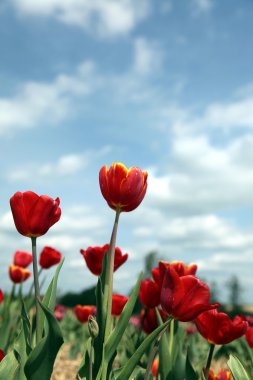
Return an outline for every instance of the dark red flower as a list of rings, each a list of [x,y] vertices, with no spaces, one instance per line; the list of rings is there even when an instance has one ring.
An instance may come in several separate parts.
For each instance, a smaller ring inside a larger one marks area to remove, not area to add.
[[[197,265],[195,264],[191,264],[187,265],[182,262],[176,261],[170,262],[160,261],[158,267],[152,269],[152,275],[154,279],[154,280],[159,286],[161,288],[166,270],[170,266],[172,266],[179,276],[194,275],[196,274],[197,269]]]
[[[189,325],[187,326],[185,332],[186,330],[187,335],[192,335],[196,333],[196,327],[193,325]]]
[[[113,294],[112,297],[112,308],[111,312],[113,316],[119,316],[122,312],[123,309],[129,298],[119,294]]]
[[[9,275],[13,283],[21,283],[28,279],[30,277],[31,273],[30,271],[24,268],[18,266],[12,265],[10,265],[9,268]]]
[[[24,251],[16,251],[14,255],[14,261],[13,259],[14,265],[19,266],[25,268],[29,266],[32,263],[33,259],[32,254],[28,252]]]
[[[109,248],[109,244],[105,244],[104,246],[100,247],[97,246],[93,247],[88,247],[86,251],[82,249],[80,251],[84,258],[87,266],[91,272],[95,275],[100,276],[102,272],[102,267],[104,254],[108,253]],[[115,271],[128,259],[128,255],[127,253],[123,255],[121,249],[117,246],[115,249],[114,267],[114,271]]]
[[[3,302],[4,296],[2,291],[0,288],[0,304]]]
[[[2,361],[5,356],[5,355],[4,351],[0,349],[0,363]]]
[[[236,316],[232,321],[227,314],[216,310],[209,310],[199,315],[194,321],[198,330],[203,337],[213,344],[223,345],[231,342],[235,340],[244,335],[248,327],[248,323],[241,316]]]
[[[140,316],[141,325],[142,325],[144,331],[148,334],[155,330],[158,326],[157,317],[156,313],[155,308],[151,308],[153,309],[142,309]],[[165,312],[161,309],[159,308],[158,310],[163,321],[165,322],[166,320],[166,316]]]
[[[88,305],[84,306],[80,305],[76,305],[74,309],[75,314],[77,318],[81,323],[85,323],[88,322],[88,317],[91,315],[95,315],[96,313],[96,306],[92,306]]]
[[[153,308],[159,305],[160,303],[160,289],[158,285],[153,281],[149,279],[144,279],[141,283],[140,287],[139,296],[141,302],[143,306],[151,308]]]
[[[61,261],[62,256],[60,252],[53,248],[48,246],[47,246],[45,247],[44,247],[40,255],[39,263],[42,268],[44,269],[48,269],[57,264]]]
[[[10,200],[10,204],[14,220],[15,225],[19,233],[25,236],[30,237],[38,237],[45,234],[49,229],[53,225],[60,219],[61,214],[61,210],[59,207],[60,201],[58,197],[54,200],[50,197],[46,195],[42,195],[40,196],[31,191],[27,191],[25,192],[17,192],[12,196]]]
[[[245,337],[250,348],[253,348],[253,327],[249,326],[245,334]]]
[[[217,303],[210,304],[210,291],[208,286],[200,280],[194,276],[188,275],[180,277],[172,266],[168,266],[165,274],[161,292],[161,305],[163,309],[167,314],[175,319],[185,322],[193,320],[201,313],[207,310],[214,309],[221,305]]]
[[[147,188],[147,181],[148,173],[144,171],[137,167],[132,167],[128,169],[121,163],[113,163],[108,170],[106,165],[101,168],[99,173],[99,177],[100,187],[102,194],[105,199],[110,207],[115,210],[119,209],[127,212],[131,211],[138,207],[145,195]]]

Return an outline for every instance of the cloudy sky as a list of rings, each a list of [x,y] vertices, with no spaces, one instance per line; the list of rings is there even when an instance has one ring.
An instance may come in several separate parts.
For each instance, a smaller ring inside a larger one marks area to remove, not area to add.
[[[253,270],[253,61],[253,3],[249,0],[191,0],[187,1],[163,0],[156,2],[149,0],[2,0],[0,4],[0,158],[2,163],[0,177],[1,198],[0,203],[0,285],[4,290],[10,287],[7,268],[16,249],[30,250],[30,240],[16,233],[9,207],[9,198],[17,191],[31,190],[61,199],[62,218],[45,236],[38,239],[39,250],[45,245],[51,245],[63,252],[65,260],[59,283],[60,293],[68,290],[79,291],[96,281],[85,267],[79,251],[91,245],[103,245],[109,240],[114,214],[101,196],[98,181],[98,172],[102,165],[117,161],[123,162],[127,166],[137,166],[149,171],[149,185],[146,197],[138,210],[121,215],[117,244],[130,255],[129,260],[115,275],[115,289],[126,293],[134,283],[138,272],[142,269],[144,255],[156,249],[163,258],[199,263],[199,275],[208,280],[218,281],[221,298],[226,299],[225,282],[235,273],[244,287],[243,302],[252,302]]]

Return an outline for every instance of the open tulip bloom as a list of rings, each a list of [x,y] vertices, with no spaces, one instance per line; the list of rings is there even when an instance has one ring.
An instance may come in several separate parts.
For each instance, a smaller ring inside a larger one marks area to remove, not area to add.
[[[152,271],[152,278],[143,279],[141,273],[128,298],[120,294],[113,294],[113,286],[114,272],[124,264],[127,269],[128,254],[123,252],[116,246],[118,225],[120,216],[128,218],[127,213],[135,210],[144,200],[148,184],[148,173],[135,166],[129,168],[118,162],[108,167],[104,164],[99,172],[99,187],[107,205],[115,211],[112,231],[109,244],[80,249],[89,271],[98,277],[95,293],[96,305],[76,305],[72,313],[61,306],[55,304],[58,278],[63,261],[61,253],[54,248],[47,246],[43,248],[39,258],[40,272],[58,264],[55,273],[44,294],[40,298],[40,290],[36,243],[38,237],[42,238],[61,217],[60,200],[44,195],[38,195],[31,191],[17,192],[10,198],[10,204],[16,229],[22,235],[31,239],[32,253],[20,250],[14,254],[14,265],[9,266],[9,275],[13,284],[11,294],[0,292],[0,380],[47,380],[51,378],[57,355],[64,341],[61,328],[65,329],[67,338],[74,344],[72,353],[79,348],[83,356],[78,372],[71,377],[81,380],[129,380],[135,378],[150,379],[152,375],[161,380],[175,379],[186,380],[230,380],[230,371],[221,371],[215,374],[210,368],[215,344],[226,344],[244,335],[251,348],[253,344],[253,334],[246,320],[239,316],[231,320],[227,315],[216,310],[220,303],[210,303],[210,291],[208,286],[196,276],[197,265],[176,261],[172,262],[160,261]],[[227,364],[233,375],[233,380],[251,380],[247,377],[241,378],[237,376],[246,373],[245,364],[230,356]],[[30,277],[31,273],[27,268],[33,262],[33,270],[35,297],[22,297],[22,283]],[[210,343],[210,349],[205,367],[203,362],[202,345],[208,345],[198,332]],[[141,312],[134,312],[138,297],[142,305]],[[196,359],[195,355],[200,341],[201,354]],[[20,284],[18,297],[15,293],[16,284]],[[196,350],[191,347],[199,339]],[[180,322],[192,322],[183,327]],[[243,337],[242,341],[249,350],[247,343]],[[86,298],[81,303],[90,303]]]

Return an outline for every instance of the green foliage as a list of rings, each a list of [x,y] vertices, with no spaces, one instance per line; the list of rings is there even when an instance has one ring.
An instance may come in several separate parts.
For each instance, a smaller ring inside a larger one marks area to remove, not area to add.
[[[230,355],[230,357],[228,363],[227,363],[232,373],[234,380],[251,380],[251,378],[247,372],[247,371],[241,361],[236,356]]]

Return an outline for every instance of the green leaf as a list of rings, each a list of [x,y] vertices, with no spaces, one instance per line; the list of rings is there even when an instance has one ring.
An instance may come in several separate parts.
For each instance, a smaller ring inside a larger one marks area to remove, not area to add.
[[[56,299],[57,284],[59,273],[63,264],[64,260],[64,258],[63,258],[57,267],[53,278],[50,283],[48,288],[44,296],[42,301],[43,305],[53,312],[54,312],[54,310]],[[44,325],[45,319],[45,315],[42,310],[40,310],[39,315],[39,336],[42,337],[43,335]]]
[[[230,355],[229,359],[227,363],[232,373],[234,380],[251,380],[247,372],[242,363],[236,356]]]
[[[189,351],[187,352],[186,361],[186,365],[185,380],[198,380],[199,378],[199,377],[196,373],[190,361],[189,356]]]
[[[91,338],[90,338],[85,342],[84,346],[83,357],[79,367],[76,379],[88,380],[89,372],[89,354],[91,342]]]
[[[96,301],[97,309],[96,318],[99,328],[99,334],[95,340],[94,341],[94,350],[96,354],[93,369],[93,373],[95,379],[99,370],[102,359],[103,353],[104,329],[105,331],[105,314],[103,310],[103,294],[104,296],[103,289],[102,291],[103,286],[101,278],[99,278],[98,281],[96,289]]]
[[[140,283],[142,279],[142,273],[141,273],[138,278],[137,282],[131,294],[129,299],[124,308],[114,329],[110,335],[108,340],[105,346],[105,358],[108,363],[115,352],[122,337],[128,325],[130,317],[131,317],[135,304],[139,293]]]
[[[166,321],[164,324],[158,327],[149,335],[148,335],[135,352],[126,364],[122,369],[116,378],[116,380],[129,380],[132,373],[142,356],[145,352],[155,340],[156,339],[158,338],[159,334],[163,332],[167,327],[170,322],[171,321]]]
[[[26,363],[24,371],[26,375],[29,380],[46,380],[50,379],[51,374],[53,370],[54,361],[60,348],[63,342],[62,334],[58,322],[49,308],[44,305],[43,303],[39,302],[40,305],[45,315],[48,325],[48,332],[33,350],[30,354]]]
[[[0,365],[0,379],[13,380],[19,380],[20,366],[21,368],[19,361],[19,354],[15,351],[11,351],[11,352],[7,354],[1,362]]]
[[[165,332],[162,336],[160,341],[159,350],[159,358],[160,356],[159,365],[159,372],[161,379],[161,380],[165,380],[167,377],[172,367],[172,363],[171,358],[169,354],[169,343],[168,336]],[[159,312],[156,307],[156,313],[158,325],[161,326],[163,323],[161,316]]]

